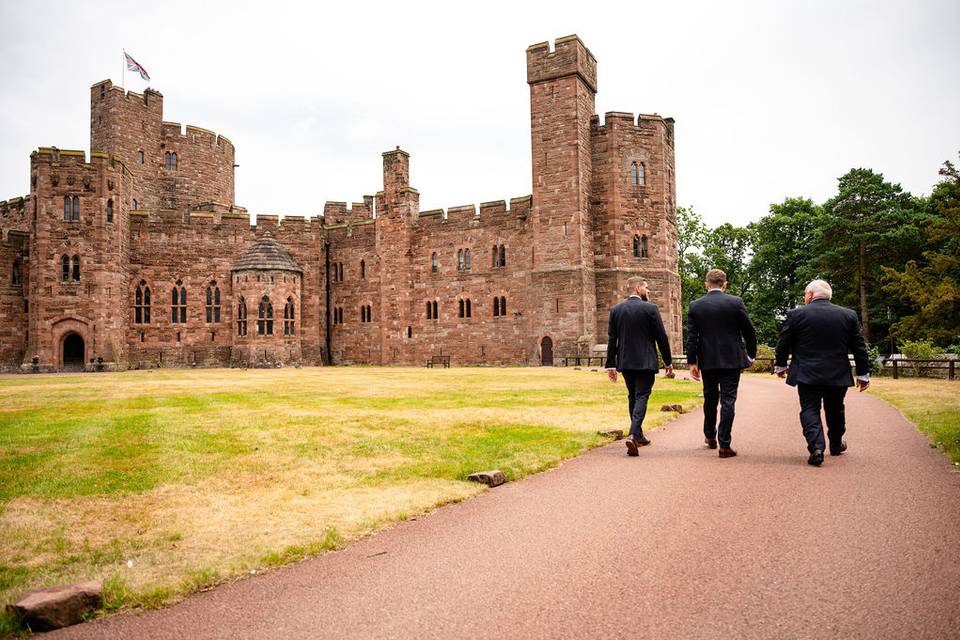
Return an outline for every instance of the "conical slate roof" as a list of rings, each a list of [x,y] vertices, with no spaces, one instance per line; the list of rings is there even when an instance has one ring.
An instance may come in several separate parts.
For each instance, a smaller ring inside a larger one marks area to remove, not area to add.
[[[287,271],[302,273],[301,269],[295,262],[287,250],[270,235],[266,234],[251,245],[241,256],[231,269],[231,271],[251,270],[264,270]]]

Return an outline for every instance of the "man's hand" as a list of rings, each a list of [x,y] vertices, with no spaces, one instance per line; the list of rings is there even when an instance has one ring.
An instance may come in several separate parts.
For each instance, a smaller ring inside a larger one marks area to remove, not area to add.
[[[857,386],[859,387],[859,391],[862,392],[866,390],[870,385],[870,381],[868,380],[864,380],[858,379],[857,382]]]
[[[615,383],[617,380],[617,371],[614,369],[609,369],[607,372],[610,381]]]
[[[778,372],[777,371],[777,376],[781,378],[785,378],[788,374],[790,368],[786,368],[782,370]]]
[[[691,376],[694,381],[701,381],[700,371],[698,365],[695,364],[690,366],[690,372]]]
[[[670,378],[674,378],[675,376],[674,370],[672,364],[665,367],[665,377]]]

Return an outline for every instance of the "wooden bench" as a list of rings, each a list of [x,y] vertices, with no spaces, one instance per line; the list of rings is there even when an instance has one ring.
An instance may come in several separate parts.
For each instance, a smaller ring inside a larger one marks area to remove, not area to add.
[[[445,368],[450,368],[450,356],[440,355],[436,355],[431,357],[431,359],[426,363],[426,367],[431,368],[435,365],[441,365]]]

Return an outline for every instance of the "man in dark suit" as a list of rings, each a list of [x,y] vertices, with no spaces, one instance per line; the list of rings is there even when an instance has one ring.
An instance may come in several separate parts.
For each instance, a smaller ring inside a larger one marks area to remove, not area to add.
[[[717,268],[708,272],[706,279],[707,294],[690,303],[688,315],[687,360],[693,380],[703,380],[704,406],[704,433],[706,446],[714,450],[719,442],[719,458],[735,457],[738,453],[731,447],[736,398],[742,369],[747,368],[756,357],[757,345],[755,331],[742,298],[725,293],[727,286],[725,273]],[[717,425],[717,412],[718,402],[720,406],[720,419]]]
[[[869,361],[858,317],[854,311],[831,303],[832,289],[824,280],[813,280],[805,289],[805,306],[790,310],[782,326],[776,352],[775,372],[781,377],[787,376],[787,384],[798,387],[801,408],[800,419],[810,455],[807,463],[816,466],[822,465],[825,446],[823,425],[821,421],[821,402],[826,416],[830,454],[836,456],[847,450],[847,444],[843,439],[845,428],[844,400],[848,387],[853,386],[848,354],[853,353],[856,367],[857,384],[862,392],[869,386]],[[788,365],[788,357],[792,354],[792,362]]]
[[[668,375],[673,373],[671,353],[669,343],[658,307],[647,301],[649,291],[647,283],[642,277],[632,277],[628,280],[629,298],[613,306],[610,312],[606,362],[605,366],[610,380],[616,382],[618,370],[622,373],[628,392],[628,403],[631,419],[630,435],[626,440],[628,455],[636,457],[639,453],[639,447],[651,444],[641,431],[647,404],[659,366],[657,351],[658,346]]]

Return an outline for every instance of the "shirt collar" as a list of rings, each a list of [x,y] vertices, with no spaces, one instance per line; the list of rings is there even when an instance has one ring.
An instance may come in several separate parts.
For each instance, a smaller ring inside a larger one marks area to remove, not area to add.
[[[723,293],[723,290],[720,288],[711,288],[713,289],[708,289],[708,293],[719,292]]]

